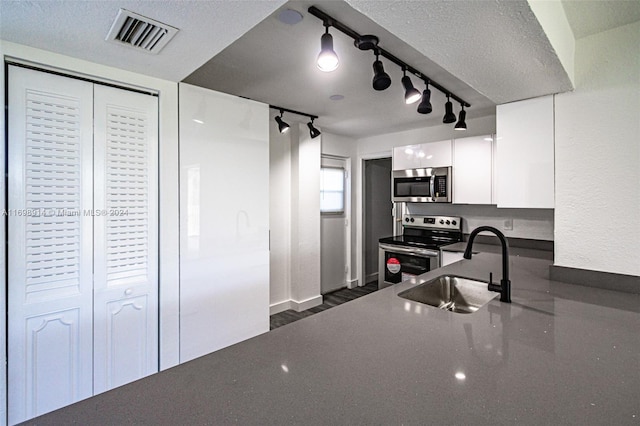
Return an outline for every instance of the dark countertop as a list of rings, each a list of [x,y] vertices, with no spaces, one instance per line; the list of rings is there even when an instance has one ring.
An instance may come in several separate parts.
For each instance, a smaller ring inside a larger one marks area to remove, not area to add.
[[[510,256],[523,257],[527,257],[539,259],[545,259],[551,261],[553,260],[553,252],[551,251],[532,249],[531,248],[515,247],[510,246],[509,249]],[[501,245],[497,244],[480,244],[474,242],[473,249],[473,253],[492,253],[501,254]],[[441,251],[458,252],[464,252],[466,248],[467,242],[459,242],[440,247]]]
[[[456,314],[399,298],[396,293],[445,273],[485,279],[492,270],[496,280],[500,278],[500,256],[482,252],[471,259],[460,261],[417,278],[379,291],[184,364],[32,420],[31,424],[291,424],[635,424],[640,423],[640,295],[635,295],[548,281],[549,260],[511,256],[512,304],[494,299],[473,314]]]

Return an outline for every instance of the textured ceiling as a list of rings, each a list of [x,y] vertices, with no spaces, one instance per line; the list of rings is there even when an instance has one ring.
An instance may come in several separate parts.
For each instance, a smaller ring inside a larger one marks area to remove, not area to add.
[[[379,36],[383,47],[428,75],[473,105],[468,111],[468,118],[492,115],[496,104],[570,90],[572,84],[526,0],[460,1],[440,0],[406,1],[375,0],[319,1],[248,0],[244,1],[110,0],[16,1],[0,0],[0,38],[97,63],[174,81],[186,80],[194,84],[321,116],[316,123],[325,129],[341,134],[356,136],[441,124],[444,97],[433,90],[434,112],[427,116],[417,114],[414,106],[403,105],[399,68],[385,60],[385,66],[394,83],[384,92],[373,92],[371,85],[373,54],[355,49],[351,39],[333,29],[335,45],[341,60],[340,68],[332,73],[321,73],[314,67],[323,28],[321,22],[305,12],[312,3],[363,34],[372,33]],[[179,28],[180,32],[157,56],[105,42],[105,37],[120,7]],[[564,0],[563,5],[576,38],[638,20],[638,1],[611,1],[597,2]],[[291,26],[277,20],[278,11],[288,7],[299,11],[305,16],[301,23]],[[327,99],[334,94],[343,94],[345,99],[338,102]],[[423,90],[423,84],[414,78],[414,85]]]
[[[640,1],[636,0],[627,1],[621,0],[599,1],[581,0],[564,0],[562,3],[569,23],[576,39],[591,35],[640,20]]]
[[[157,0],[149,1],[113,0],[77,1],[73,0],[55,1],[18,1],[0,0],[0,39],[26,45],[94,62],[173,81],[179,81],[234,41],[280,6],[285,0],[223,1],[181,1]],[[156,56],[127,47],[108,43],[104,40],[120,7],[181,29],[174,39]]]
[[[187,78],[184,82],[319,116],[317,124],[326,130],[349,136],[362,136],[441,124],[446,100],[442,93],[432,89],[433,114],[421,115],[416,112],[417,105],[404,105],[404,93],[400,80],[403,74],[398,66],[384,59],[385,69],[392,79],[392,86],[383,92],[374,91],[371,85],[374,56],[371,51],[361,51],[355,47],[351,38],[334,29],[330,30],[334,40],[334,47],[340,58],[340,67],[335,71],[327,74],[317,69],[316,60],[320,47],[320,37],[324,31],[322,21],[306,12],[309,6],[314,5],[361,34],[374,34],[379,37],[381,46],[421,71],[472,105],[467,111],[468,118],[495,114],[495,104],[460,80],[452,76],[445,70],[344,2],[330,1],[295,1],[286,4]],[[295,25],[289,25],[278,20],[279,11],[287,8],[295,9],[303,15],[303,21]],[[414,84],[421,92],[425,84],[416,78],[412,78]],[[286,121],[304,120],[302,116],[287,115]],[[330,101],[330,95],[343,94],[344,100]],[[453,110],[460,110],[457,103]]]

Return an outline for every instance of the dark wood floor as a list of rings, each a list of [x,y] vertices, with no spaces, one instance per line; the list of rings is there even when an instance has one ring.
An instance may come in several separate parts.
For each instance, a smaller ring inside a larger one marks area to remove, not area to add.
[[[348,302],[378,290],[378,284],[376,280],[362,287],[357,287],[353,289],[342,289],[323,295],[323,303],[317,306],[301,312],[297,312],[293,310],[289,310],[276,314],[270,316],[270,328],[271,330],[320,312],[324,311],[338,305]]]

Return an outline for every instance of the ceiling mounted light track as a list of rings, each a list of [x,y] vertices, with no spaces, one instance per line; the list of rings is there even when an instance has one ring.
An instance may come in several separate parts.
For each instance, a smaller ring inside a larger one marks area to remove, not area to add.
[[[288,123],[284,122],[282,118],[284,112],[281,108],[280,111],[280,116],[276,116],[275,119],[278,125],[280,133],[286,133],[289,129],[290,127]]]
[[[337,55],[333,48],[333,39],[329,31],[329,27],[330,25],[328,21],[325,21],[325,33],[321,37],[321,50],[317,58],[317,65],[320,70],[325,72],[329,72],[333,71],[338,68],[339,64],[338,56]]]
[[[384,70],[384,65],[379,59],[379,55],[380,53],[377,47],[379,40],[377,36],[373,35],[363,35],[354,40],[354,45],[361,50],[373,50],[375,55],[375,60],[373,64],[373,68],[374,74],[372,82],[372,86],[374,90],[381,91],[387,89],[391,84],[391,78]]]
[[[443,122],[452,123],[456,121],[456,117],[453,112],[453,108],[449,98],[452,98],[461,104],[464,110],[460,112],[463,116],[462,122],[466,128],[464,107],[470,108],[470,104],[430,78],[423,73],[379,46],[379,38],[374,35],[361,35],[355,31],[314,6],[310,6],[307,11],[312,15],[323,21],[326,28],[326,35],[330,26],[350,37],[354,40],[354,45],[361,50],[374,50],[376,57],[373,67],[374,71],[373,86],[374,90],[383,90],[389,87],[391,80],[389,76],[384,70],[380,56],[396,64],[403,70],[404,74],[402,81],[405,91],[405,103],[417,102],[422,96],[422,101],[418,107],[418,113],[425,114],[432,112],[432,106],[430,101],[431,93],[430,86],[447,95],[448,101],[445,106],[446,110]],[[422,95],[415,89],[407,72],[425,81],[427,87]]]
[[[467,130],[466,121],[465,123],[466,116],[466,112],[464,109],[464,105],[461,105],[461,110],[458,117],[458,121],[453,129],[462,131]]]
[[[430,100],[431,96],[431,92],[429,88],[429,82],[427,79],[426,83],[426,87],[423,92],[421,101],[417,108],[417,112],[421,114],[428,114],[432,112],[432,106]]]
[[[411,104],[417,102],[421,97],[420,93],[413,85],[410,78],[406,74],[406,69],[403,69],[403,76],[401,81],[405,90],[405,94],[404,98],[406,104]]]
[[[312,139],[317,137],[321,135],[321,132],[314,125],[314,120],[318,118],[318,116],[308,114],[294,110],[272,105],[269,105],[270,108],[280,111],[280,115],[275,117],[275,120],[278,126],[280,133],[286,133],[290,127],[288,123],[284,122],[282,118],[284,113],[285,112],[298,115],[304,116],[309,118],[310,120],[307,124],[310,132],[310,136]]]
[[[456,116],[454,112],[453,111],[453,106],[450,100],[450,94],[447,94],[447,101],[445,104],[445,114],[443,118],[443,123],[447,124],[456,122]]]

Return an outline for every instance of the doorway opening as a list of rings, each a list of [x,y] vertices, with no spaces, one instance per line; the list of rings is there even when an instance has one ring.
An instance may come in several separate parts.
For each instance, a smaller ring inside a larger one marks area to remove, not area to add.
[[[364,269],[364,283],[376,282],[378,278],[378,242],[380,238],[391,236],[394,232],[393,221],[393,205],[391,195],[391,184],[392,162],[390,157],[364,160],[364,177],[363,212],[364,221],[363,225]]]

